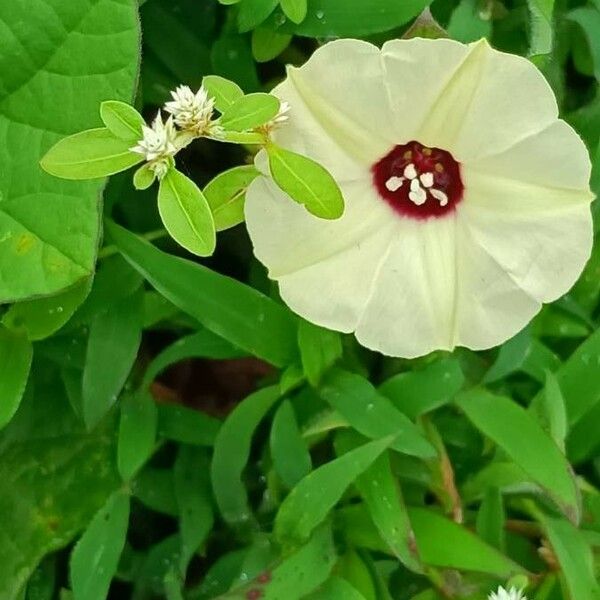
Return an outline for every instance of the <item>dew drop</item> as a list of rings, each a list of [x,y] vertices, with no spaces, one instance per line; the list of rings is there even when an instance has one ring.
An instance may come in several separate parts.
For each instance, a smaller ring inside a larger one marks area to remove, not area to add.
[[[322,10],[318,10],[315,14],[317,18],[317,19],[322,20],[324,19],[324,11]]]

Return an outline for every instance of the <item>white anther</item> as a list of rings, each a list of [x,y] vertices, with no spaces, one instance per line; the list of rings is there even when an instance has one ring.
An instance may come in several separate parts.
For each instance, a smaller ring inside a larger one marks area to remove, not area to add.
[[[447,205],[448,201],[448,197],[443,191],[436,189],[433,188],[429,190],[432,196],[439,201],[439,202],[442,207]]]
[[[410,163],[405,167],[404,172],[404,177],[409,179],[412,180],[416,178],[417,176],[417,172],[415,167],[413,163]]]
[[[419,186],[418,190],[409,192],[409,199],[415,204],[419,206],[425,203],[427,199],[427,195],[425,190]]]
[[[425,172],[427,173],[422,173],[420,176],[420,180],[423,186],[427,188],[433,187],[434,179],[433,173],[429,172]]]
[[[392,176],[386,181],[385,186],[389,191],[394,192],[401,188],[403,184],[404,180],[403,178],[395,176]]]
[[[410,187],[411,191],[416,192],[421,189],[421,187],[418,179],[417,178],[410,180]]]

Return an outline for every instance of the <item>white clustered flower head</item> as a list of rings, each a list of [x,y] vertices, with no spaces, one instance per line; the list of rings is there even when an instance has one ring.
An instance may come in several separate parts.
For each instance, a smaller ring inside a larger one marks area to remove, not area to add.
[[[281,102],[279,110],[276,116],[267,123],[265,127],[269,133],[275,129],[286,123],[289,119],[290,103],[283,101],[285,102]]]
[[[512,587],[508,590],[502,587],[498,587],[498,591],[494,592],[489,595],[488,600],[527,600],[527,598],[523,595],[522,591],[515,589],[517,588]]]
[[[129,149],[133,152],[143,155],[150,167],[160,180],[165,175],[169,167],[169,161],[177,152],[177,148],[175,142],[177,136],[172,117],[170,117],[164,122],[160,111],[159,111],[151,127],[143,126],[143,138],[138,141],[137,145]]]
[[[172,115],[176,125],[185,130],[188,130],[198,135],[206,134],[210,132],[212,128],[211,120],[213,115],[215,102],[213,97],[209,97],[208,93],[203,86],[195,93],[187,86],[181,85],[171,92],[173,100],[165,104],[165,110]]]
[[[523,328],[545,303],[557,299],[571,288],[590,255],[592,244],[590,162],[583,142],[568,124],[558,118],[556,99],[544,77],[527,59],[493,50],[485,41],[467,45],[447,39],[417,39],[389,41],[382,49],[361,40],[339,40],[322,46],[302,68],[290,68],[287,79],[274,90],[275,95],[293,107],[294,119],[273,135],[279,145],[308,156],[325,166],[337,180],[345,199],[345,213],[336,221],[317,219],[281,191],[268,177],[259,177],[248,188],[245,218],[257,258],[267,266],[271,278],[278,281],[282,298],[297,313],[315,324],[355,335],[362,345],[391,356],[414,357],[460,345],[480,350],[500,344]],[[256,161],[261,170],[266,162],[262,154]]]

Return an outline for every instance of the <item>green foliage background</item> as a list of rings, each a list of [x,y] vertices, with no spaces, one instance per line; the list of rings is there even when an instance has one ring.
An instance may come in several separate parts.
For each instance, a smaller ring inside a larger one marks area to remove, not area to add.
[[[600,245],[573,291],[541,312],[525,331],[495,351],[440,353],[412,361],[385,358],[360,348],[353,339],[306,323],[286,309],[252,253],[243,225],[219,234],[217,254],[199,264],[164,235],[152,191],[134,192],[127,172],[103,182],[66,182],[43,173],[38,162],[50,146],[68,134],[101,125],[98,109],[103,100],[132,101],[150,119],[179,83],[197,86],[211,72],[235,80],[246,92],[267,91],[284,76],[285,63],[302,64],[319,44],[341,36],[361,37],[377,43],[405,35],[448,36],[467,43],[486,36],[496,48],[531,57],[554,87],[563,116],[584,138],[594,162],[593,187],[600,192],[600,3],[596,0],[434,0],[424,15],[428,0],[221,0],[86,0],[14,0],[0,4],[0,421],[0,600],[207,599],[435,600],[441,598],[483,599],[499,585],[525,586],[529,600],[597,600],[600,535]],[[185,151],[181,169],[202,186],[227,168],[250,160],[246,149],[206,141]]]

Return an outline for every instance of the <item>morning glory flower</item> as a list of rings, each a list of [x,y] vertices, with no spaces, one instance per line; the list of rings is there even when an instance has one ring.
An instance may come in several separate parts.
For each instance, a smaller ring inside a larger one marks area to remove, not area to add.
[[[210,97],[207,92],[202,86],[195,94],[189,86],[181,85],[171,92],[173,100],[165,104],[165,110],[170,113],[173,117],[175,124],[182,129],[192,132],[196,135],[203,135],[209,133],[213,125],[211,121],[213,115],[215,103],[214,98]]]
[[[387,42],[382,49],[360,40],[339,40],[322,46],[302,68],[290,68],[286,79],[273,93],[291,105],[292,120],[272,136],[278,144],[322,163],[336,179],[345,197],[345,214],[336,221],[319,220],[285,195],[268,177],[258,177],[247,190],[246,219],[256,255],[267,267],[271,278],[278,281],[282,298],[295,312],[313,323],[343,332],[353,332],[362,345],[392,356],[415,357],[440,349],[450,350],[459,345],[481,350],[501,343],[522,329],[546,302],[555,300],[570,289],[590,255],[592,244],[590,163],[584,144],[571,127],[559,119],[555,97],[541,73],[527,59],[493,50],[485,41],[467,45],[451,40],[410,39]]]
[[[130,148],[131,151],[142,155],[160,180],[165,175],[168,170],[170,162],[178,150],[176,143],[177,133],[171,116],[164,122],[160,110],[151,127],[143,126],[143,136],[134,147]]]
[[[493,592],[489,595],[488,600],[527,600],[527,599],[522,592],[513,587],[508,590],[504,589],[503,587],[499,587],[497,591]]]

